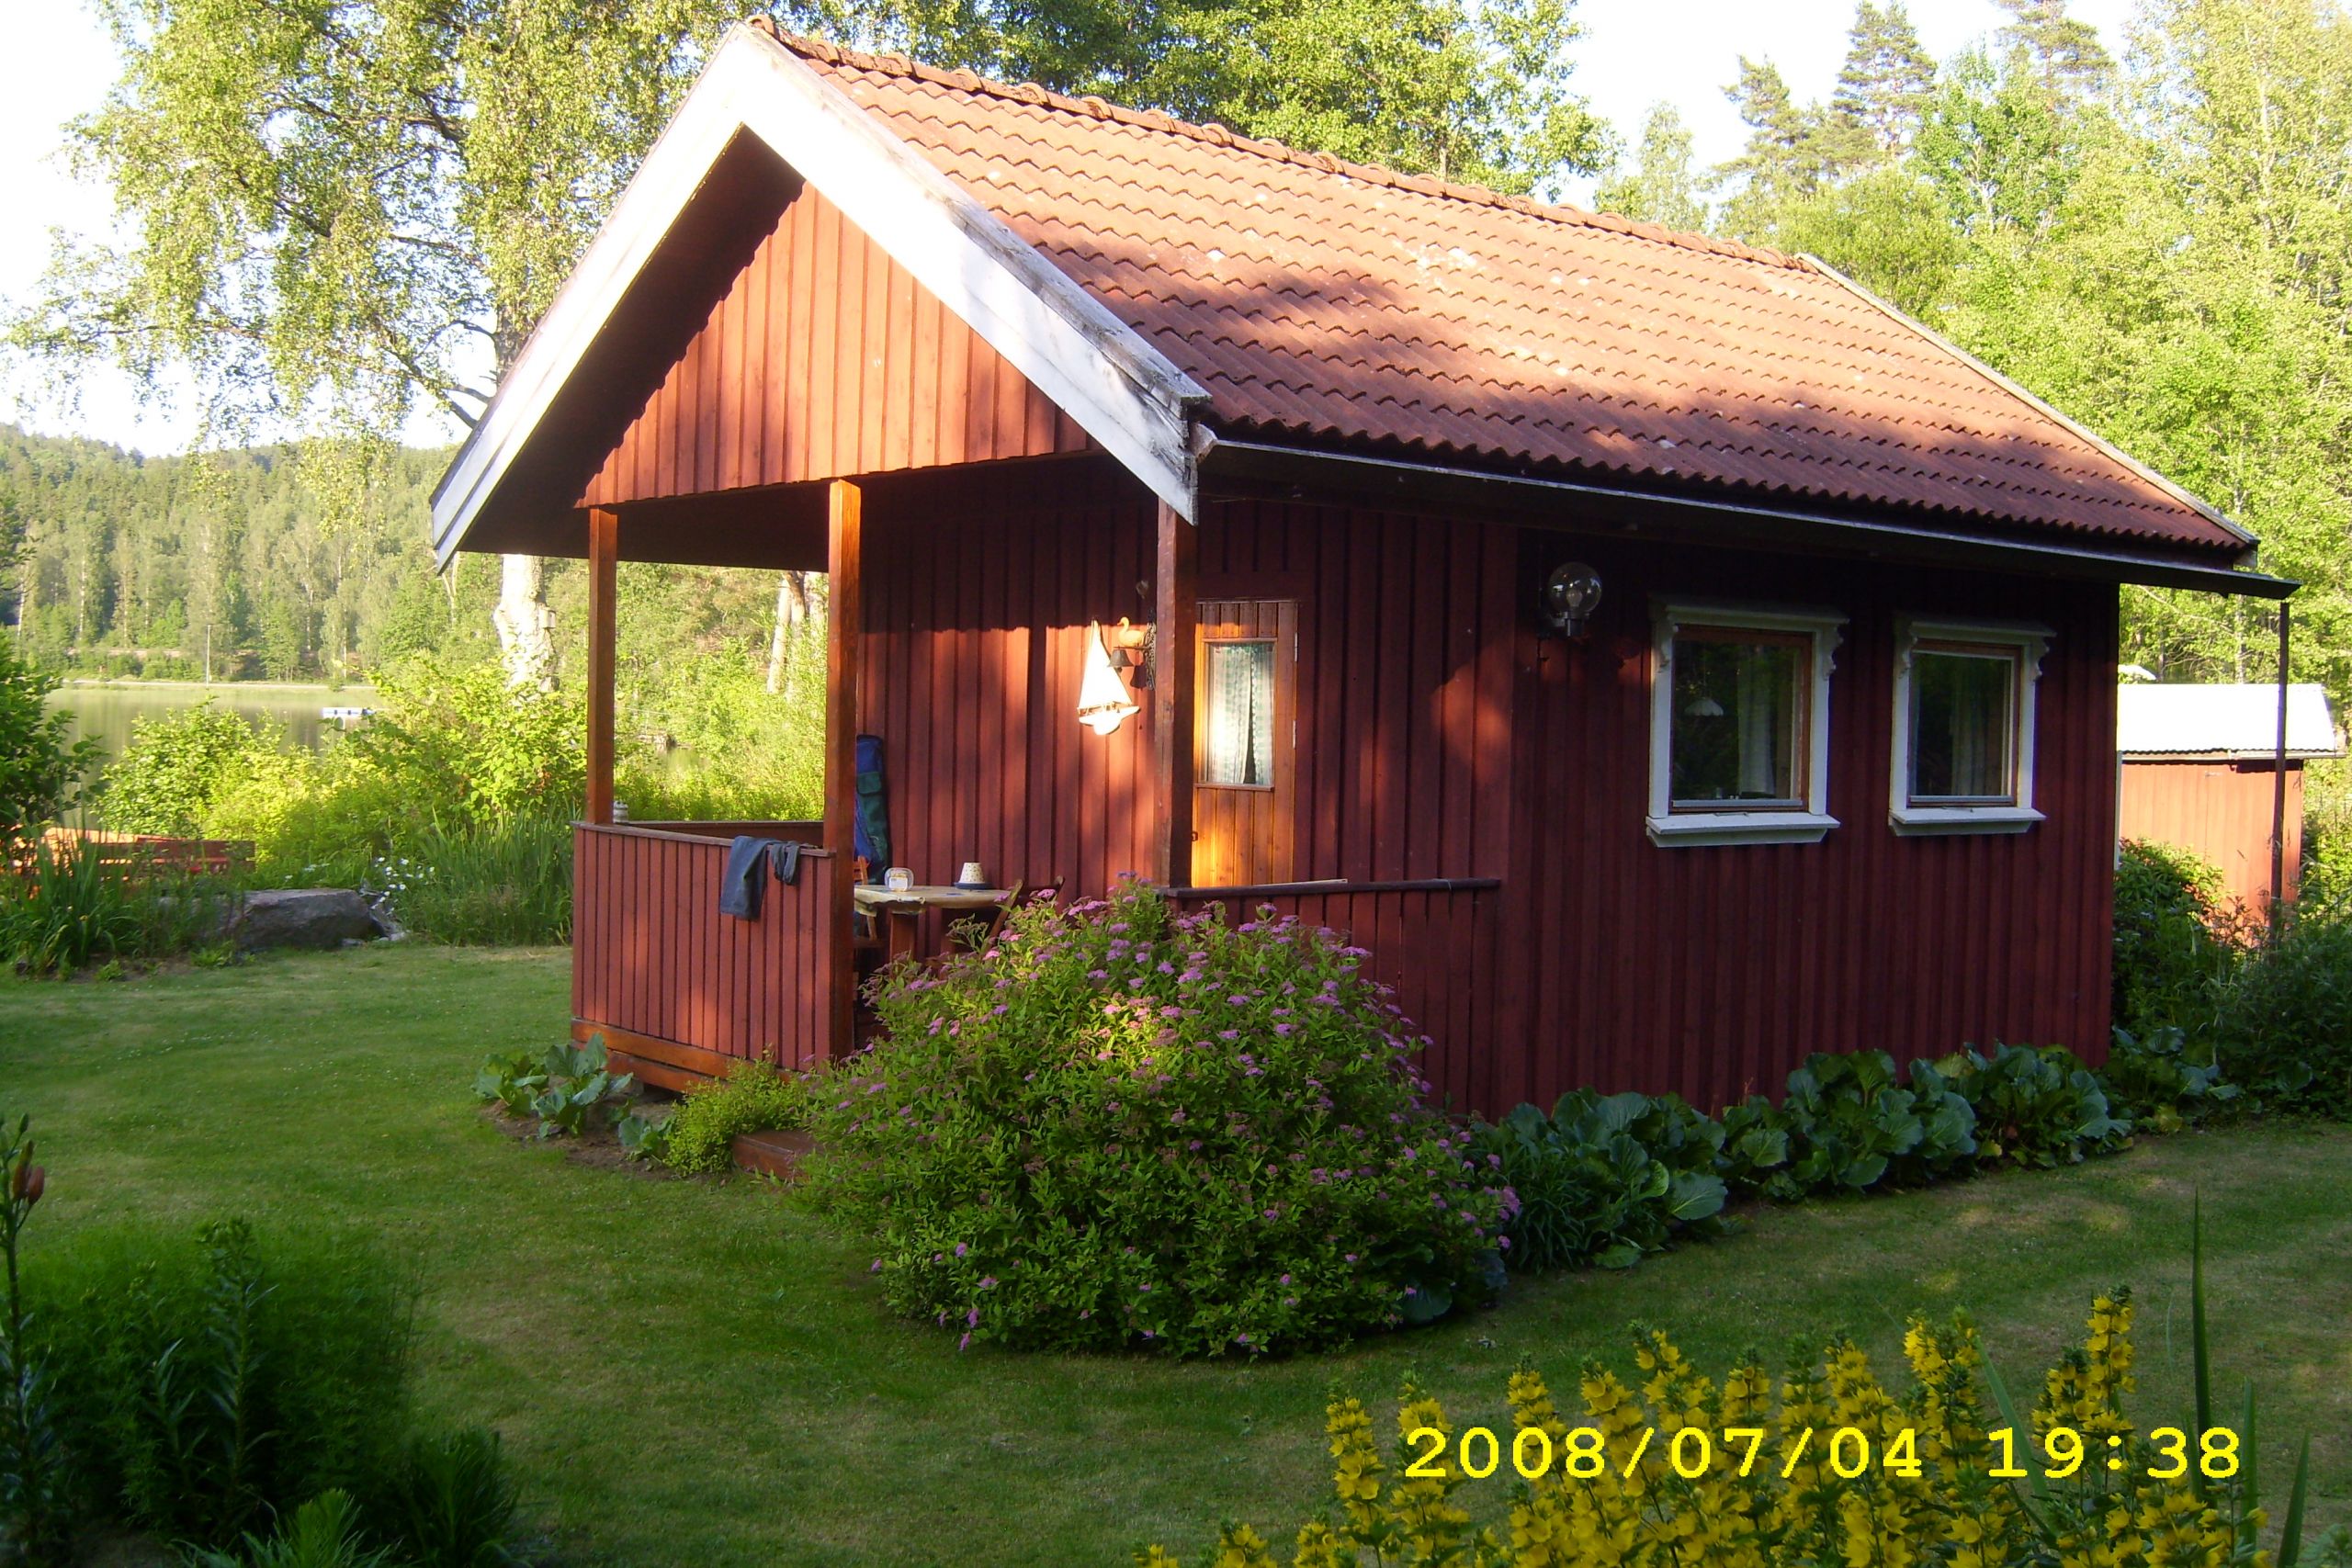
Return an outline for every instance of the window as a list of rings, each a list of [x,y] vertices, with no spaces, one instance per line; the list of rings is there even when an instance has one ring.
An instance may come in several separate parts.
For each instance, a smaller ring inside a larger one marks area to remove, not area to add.
[[[1274,648],[1272,640],[1213,641],[1205,647],[1205,743],[1201,783],[1221,786],[1273,787]]]
[[[1837,822],[1826,814],[1828,683],[1844,616],[1820,612],[1679,602],[1659,608],[1653,655],[1651,798],[1646,828],[1661,845],[1817,841]]]
[[[1898,623],[1890,819],[1897,833],[2021,832],[2043,818],[2031,806],[2034,697],[2040,666],[2051,632],[2038,626],[1907,620]]]

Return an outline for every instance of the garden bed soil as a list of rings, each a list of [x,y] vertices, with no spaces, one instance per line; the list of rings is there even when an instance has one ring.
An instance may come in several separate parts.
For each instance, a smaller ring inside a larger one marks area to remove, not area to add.
[[[482,1106],[479,1113],[499,1131],[518,1143],[558,1146],[572,1162],[601,1169],[620,1169],[647,1179],[668,1179],[674,1174],[657,1161],[630,1159],[623,1152],[612,1125],[590,1126],[578,1135],[560,1135],[543,1140],[537,1137],[536,1118],[508,1116],[495,1103]]]
[[[592,1125],[577,1135],[563,1135],[545,1140],[538,1138],[535,1118],[509,1116],[495,1103],[481,1106],[480,1114],[506,1136],[519,1143],[559,1145],[569,1160],[595,1168],[623,1169],[638,1175],[667,1179],[675,1174],[657,1161],[631,1159],[622,1150],[612,1125]],[[799,1131],[775,1131],[738,1134],[731,1142],[736,1169],[788,1182],[798,1179],[798,1165],[813,1145],[808,1135]]]

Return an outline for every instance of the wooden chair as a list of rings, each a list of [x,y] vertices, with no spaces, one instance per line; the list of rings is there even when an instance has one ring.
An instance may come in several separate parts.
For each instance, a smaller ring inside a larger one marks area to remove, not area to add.
[[[883,945],[878,923],[872,915],[853,907],[852,931],[852,951],[858,953],[878,953]],[[853,856],[852,872],[854,883],[864,884],[870,874],[870,863],[866,856]]]
[[[1012,912],[1023,896],[1023,884],[1016,880],[1010,889],[1008,897],[990,914],[976,945],[978,951],[985,951],[996,942]],[[1032,897],[1057,903],[1064,886],[1064,878],[1057,876],[1052,881],[1040,884]]]

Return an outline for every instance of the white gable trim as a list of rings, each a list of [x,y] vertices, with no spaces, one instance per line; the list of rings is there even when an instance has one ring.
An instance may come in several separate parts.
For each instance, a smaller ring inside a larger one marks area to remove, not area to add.
[[[446,566],[486,502],[652,254],[739,130],[755,134],[1165,502],[1189,519],[1196,516],[1197,486],[1189,442],[1190,412],[1207,393],[1046,258],[782,43],[743,24],[729,33],[508,372],[501,389],[451,464],[433,501],[435,558]]]

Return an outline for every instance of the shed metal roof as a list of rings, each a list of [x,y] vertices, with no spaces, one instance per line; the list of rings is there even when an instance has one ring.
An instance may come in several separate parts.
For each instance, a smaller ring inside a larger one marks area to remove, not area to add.
[[[2276,755],[2278,689],[2275,683],[2165,684],[2127,683],[2119,688],[2118,750],[2127,757],[2193,757],[2267,759]],[[2290,757],[2334,756],[2342,751],[2324,688],[2314,683],[2295,683],[2289,686],[2287,744]]]

